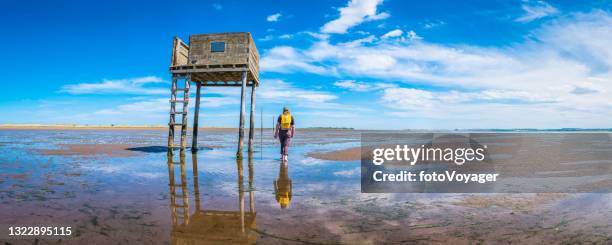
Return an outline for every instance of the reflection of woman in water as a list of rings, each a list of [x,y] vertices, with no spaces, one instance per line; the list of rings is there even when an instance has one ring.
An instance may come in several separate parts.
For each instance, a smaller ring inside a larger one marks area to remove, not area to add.
[[[274,139],[279,138],[281,144],[281,148],[280,152],[282,161],[288,161],[288,149],[290,142],[291,138],[295,135],[295,121],[287,107],[283,107],[283,112],[278,118],[274,133]]]
[[[281,162],[280,164],[279,175],[277,179],[273,181],[276,199],[282,209],[286,208],[289,204],[291,200],[292,194],[292,183],[289,177],[288,172],[288,162]]]

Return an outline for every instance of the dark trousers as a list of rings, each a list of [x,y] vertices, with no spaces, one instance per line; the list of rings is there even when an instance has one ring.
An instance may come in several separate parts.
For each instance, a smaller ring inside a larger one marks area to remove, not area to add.
[[[288,150],[291,138],[290,138],[288,134],[289,130],[279,130],[279,138],[281,146],[281,148],[280,153],[283,155],[288,155]]]

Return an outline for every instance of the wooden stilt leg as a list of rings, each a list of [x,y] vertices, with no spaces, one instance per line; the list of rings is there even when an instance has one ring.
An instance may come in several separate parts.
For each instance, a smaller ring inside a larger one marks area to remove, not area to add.
[[[197,150],[197,146],[198,128],[199,112],[200,104],[201,84],[200,82],[197,82],[196,95],[194,119],[193,123],[192,144],[192,152],[196,152]]]
[[[242,159],[243,145],[244,130],[245,112],[245,97],[246,91],[247,77],[247,73],[245,70],[242,74],[241,80],[242,84],[241,89],[241,105],[240,112],[239,133],[238,146],[237,155],[236,153],[237,158]]]
[[[249,157],[252,157],[253,150],[253,146],[254,130],[255,132],[254,125],[255,125],[254,120],[255,101],[255,97],[256,87],[254,82],[253,82],[251,94],[250,116],[250,125],[249,136],[248,147]]]

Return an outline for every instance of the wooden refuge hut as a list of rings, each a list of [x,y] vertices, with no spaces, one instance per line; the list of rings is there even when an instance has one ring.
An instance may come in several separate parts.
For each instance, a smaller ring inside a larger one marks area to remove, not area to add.
[[[192,150],[197,150],[198,121],[201,91],[201,87],[212,86],[232,86],[241,87],[241,97],[239,135],[237,157],[242,158],[242,152],[244,132],[246,87],[251,87],[249,146],[249,153],[253,152],[254,122],[255,96],[256,88],[259,84],[259,53],[249,32],[235,32],[233,33],[222,33],[191,35],[187,44],[177,37],[174,40],[170,70],[172,74],[172,86],[170,104],[171,104],[170,115],[168,145],[169,149],[173,149],[175,126],[181,126],[181,150],[186,147],[187,122],[190,83],[193,82],[197,86],[196,91],[195,110],[192,139]],[[176,110],[176,103],[182,103],[183,107],[181,112]],[[177,94],[180,91],[184,92],[182,100],[177,99]],[[184,87],[178,88],[178,80],[184,80]],[[183,119],[179,122],[176,121],[176,115],[181,115]]]

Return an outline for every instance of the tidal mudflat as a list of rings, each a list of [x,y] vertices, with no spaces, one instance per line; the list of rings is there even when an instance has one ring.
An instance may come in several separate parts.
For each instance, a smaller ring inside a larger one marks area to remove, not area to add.
[[[256,151],[250,160],[235,161],[235,130],[203,130],[200,135],[200,150],[196,153],[175,151],[169,156],[164,146],[166,132],[162,129],[14,129],[0,129],[0,224],[32,225],[49,224],[73,227],[74,236],[62,240],[0,239],[3,243],[14,244],[179,244],[191,242],[285,244],[301,244],[440,243],[467,244],[483,242],[500,243],[610,243],[612,231],[612,195],[603,193],[567,194],[361,194],[360,189],[360,163],[355,157],[324,155],[318,153],[339,151],[359,146],[360,130],[301,130],[293,141],[288,164],[278,162],[278,146],[267,130],[262,141],[256,133]]]

